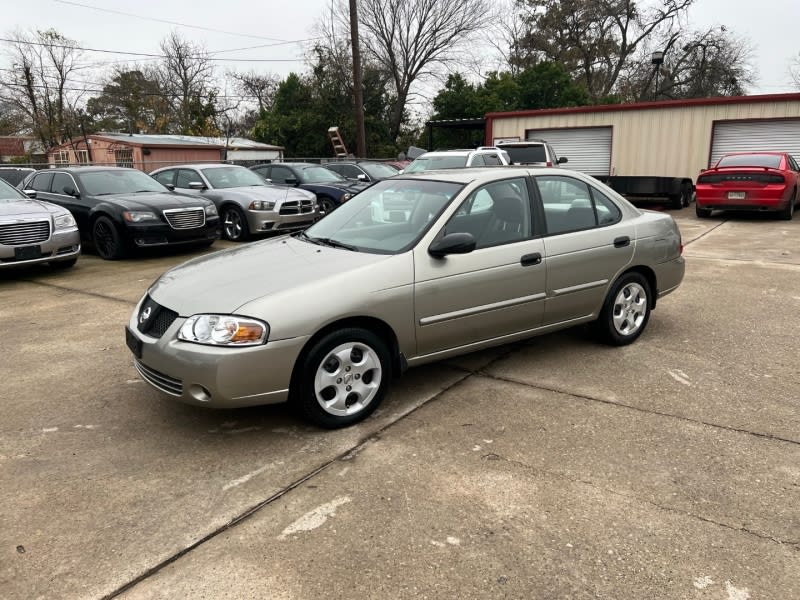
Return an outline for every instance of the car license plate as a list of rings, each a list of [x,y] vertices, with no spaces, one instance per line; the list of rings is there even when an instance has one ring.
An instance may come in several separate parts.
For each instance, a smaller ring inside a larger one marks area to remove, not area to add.
[[[136,358],[141,358],[142,354],[142,341],[136,337],[130,329],[126,326],[125,328],[126,344],[130,350]]]
[[[744,200],[746,196],[746,192],[728,192],[728,199],[733,200]]]
[[[37,245],[33,246],[27,246],[23,247],[15,248],[15,260],[30,260],[40,258],[42,257],[41,246]]]

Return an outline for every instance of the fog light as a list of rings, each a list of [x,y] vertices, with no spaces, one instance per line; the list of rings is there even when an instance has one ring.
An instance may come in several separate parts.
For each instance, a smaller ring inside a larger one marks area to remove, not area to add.
[[[192,384],[189,389],[190,395],[195,399],[201,402],[209,402],[211,399],[211,395],[209,391],[203,386],[198,384]]]

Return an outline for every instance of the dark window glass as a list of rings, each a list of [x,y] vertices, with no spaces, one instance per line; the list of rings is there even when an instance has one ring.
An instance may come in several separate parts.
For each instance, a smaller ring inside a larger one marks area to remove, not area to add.
[[[65,173],[55,173],[53,177],[52,186],[51,184],[52,193],[64,195],[71,195],[66,192],[67,189],[75,190],[75,186],[71,176]]]
[[[378,179],[387,178],[398,174],[399,170],[389,165],[377,163],[363,163],[359,165],[372,179]]]
[[[160,183],[164,185],[173,184],[175,178],[176,170],[169,170],[158,173],[154,176],[156,180]]]
[[[338,173],[348,178],[353,179],[358,179],[359,175],[363,175],[363,172],[357,167],[353,165],[343,165],[342,170],[338,171]]]
[[[597,223],[594,207],[588,185],[579,180],[561,176],[539,176],[536,180],[542,200],[548,233],[554,234],[596,227]]]
[[[53,173],[42,173],[35,176],[31,185],[31,189],[44,192],[49,192],[50,188],[50,184],[53,178]]]
[[[512,144],[503,144],[501,148],[509,154],[512,163],[519,164],[542,163],[547,163],[547,158],[544,144],[528,145],[523,142],[518,145]]]
[[[471,160],[469,166],[475,167],[484,166],[486,165],[483,155],[474,155]]]
[[[490,183],[478,189],[467,197],[445,227],[445,233],[471,233],[476,240],[476,249],[517,242],[530,238],[532,229],[528,189],[524,178],[517,178]]]
[[[175,185],[176,188],[185,189],[190,189],[190,183],[195,182],[202,182],[202,179],[196,171],[184,169],[180,169],[178,172]]]
[[[718,163],[717,167],[756,167],[779,168],[782,157],[780,155],[760,154],[744,154],[740,155],[732,155],[724,156]]]
[[[502,164],[499,158],[495,155],[488,154],[483,156],[486,166],[497,166]]]
[[[295,178],[293,172],[289,169],[285,167],[279,166],[273,166],[271,170],[269,178],[271,179],[273,183],[277,183],[282,184],[286,183],[286,180]]]

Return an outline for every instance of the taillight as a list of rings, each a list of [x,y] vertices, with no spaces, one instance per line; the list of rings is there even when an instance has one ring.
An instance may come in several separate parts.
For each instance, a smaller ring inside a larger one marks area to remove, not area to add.
[[[551,161],[547,161],[546,164],[547,167],[551,167],[553,166],[553,162]]]

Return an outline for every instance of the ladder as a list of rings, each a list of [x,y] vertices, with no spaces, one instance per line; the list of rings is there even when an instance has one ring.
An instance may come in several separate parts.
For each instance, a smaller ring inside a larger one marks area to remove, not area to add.
[[[333,147],[335,158],[347,158],[349,155],[345,144],[339,132],[339,128],[334,126],[328,129],[328,135]]]

